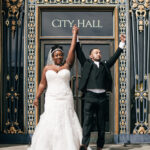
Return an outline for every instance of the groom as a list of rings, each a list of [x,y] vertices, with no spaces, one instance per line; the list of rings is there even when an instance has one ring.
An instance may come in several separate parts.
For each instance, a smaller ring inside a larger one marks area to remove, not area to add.
[[[77,40],[76,50],[77,56],[81,65],[82,69],[81,78],[79,85],[79,90],[83,91],[84,107],[84,116],[83,131],[83,135],[82,144],[80,148],[80,150],[87,150],[88,145],[89,145],[91,129],[92,129],[93,115],[95,112],[97,119],[98,136],[97,143],[97,150],[102,150],[103,147],[105,142],[105,107],[107,98],[106,93],[107,91],[111,91],[112,89],[112,79],[110,69],[114,64],[119,57],[122,52],[123,52],[123,48],[125,44],[126,39],[124,35],[121,35],[120,39],[121,41],[117,50],[113,56],[107,61],[101,61],[102,56],[101,55],[101,50],[97,48],[91,49],[89,55],[90,59],[86,59],[86,58],[80,46],[80,44]]]

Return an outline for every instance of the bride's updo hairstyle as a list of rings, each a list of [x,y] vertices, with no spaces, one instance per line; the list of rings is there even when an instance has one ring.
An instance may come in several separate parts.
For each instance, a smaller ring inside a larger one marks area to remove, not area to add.
[[[51,65],[55,64],[53,59],[54,57],[54,53],[57,51],[61,51],[64,56],[64,52],[62,46],[56,45],[54,45],[49,51],[47,59],[47,63],[45,64],[50,65]]]
[[[64,55],[63,47],[58,45],[56,45],[52,47],[51,50],[52,58],[54,56],[54,52],[59,51],[61,51]]]

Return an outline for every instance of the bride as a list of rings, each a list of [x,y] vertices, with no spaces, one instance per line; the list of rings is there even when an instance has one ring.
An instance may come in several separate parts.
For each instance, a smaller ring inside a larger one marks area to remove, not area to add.
[[[73,98],[72,92],[70,88],[70,70],[74,62],[75,56],[75,48],[78,30],[77,26],[74,24],[72,31],[73,37],[72,35],[72,40],[69,52],[65,62],[63,60],[64,53],[61,47],[54,47],[50,50],[48,58],[48,65],[44,69],[42,75],[41,81],[34,101],[34,104],[37,108],[38,104],[38,100],[45,88],[47,87],[47,92],[46,90],[45,98],[44,113],[40,116],[40,120],[37,126],[33,135],[31,146],[27,150],[79,150],[82,138],[82,132],[81,127],[74,109]]]

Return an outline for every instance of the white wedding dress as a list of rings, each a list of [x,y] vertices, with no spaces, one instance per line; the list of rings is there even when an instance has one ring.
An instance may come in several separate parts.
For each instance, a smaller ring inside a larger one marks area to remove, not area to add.
[[[40,120],[36,128],[32,138],[32,142],[30,148],[27,149],[30,150],[79,150],[82,138],[82,130],[78,119],[76,113],[74,109],[74,105],[72,92],[70,86],[70,71],[67,69],[63,69],[56,73],[56,72],[52,70],[48,70],[46,73],[47,85],[47,89],[45,97],[45,101],[44,112],[40,117]],[[90,148],[87,149],[90,150]]]

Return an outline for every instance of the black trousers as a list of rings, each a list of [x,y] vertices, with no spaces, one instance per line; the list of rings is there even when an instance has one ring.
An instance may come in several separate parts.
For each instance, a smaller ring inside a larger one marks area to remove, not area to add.
[[[90,141],[90,134],[92,129],[93,121],[93,117],[94,113],[96,114],[97,122],[98,136],[97,143],[97,147],[103,148],[105,141],[105,116],[106,102],[107,98],[106,93],[98,94],[91,92],[86,92],[84,98],[84,113],[83,130],[83,135],[82,144],[88,146]]]

